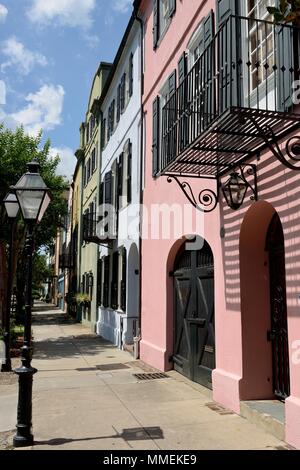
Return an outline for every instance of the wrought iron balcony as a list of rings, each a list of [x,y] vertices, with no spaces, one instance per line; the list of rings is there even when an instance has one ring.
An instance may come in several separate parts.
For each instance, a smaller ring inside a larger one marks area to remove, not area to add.
[[[73,267],[73,257],[71,254],[63,253],[63,254],[59,256],[59,268],[63,270],[68,269],[72,269]]]
[[[83,240],[88,243],[95,243],[100,245],[109,243],[116,238],[117,228],[117,218],[114,214],[107,218],[105,212],[103,217],[96,213],[88,213],[83,215]]]
[[[176,178],[182,176],[216,178],[245,161],[252,155],[258,154],[264,146],[268,146],[275,156],[292,169],[299,163],[299,142],[290,138],[283,155],[277,144],[278,140],[300,124],[300,107],[293,102],[294,82],[299,79],[299,42],[300,35],[298,29],[289,25],[279,25],[266,21],[244,17],[230,16],[217,33],[162,110],[162,126],[161,153],[159,173]]]

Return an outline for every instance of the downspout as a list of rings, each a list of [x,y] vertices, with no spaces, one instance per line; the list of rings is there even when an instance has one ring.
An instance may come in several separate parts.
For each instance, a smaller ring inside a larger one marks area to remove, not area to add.
[[[81,266],[82,254],[83,232],[83,220],[82,216],[83,206],[83,194],[84,190],[83,185],[84,170],[85,154],[81,159],[81,184],[80,182],[81,187],[80,196],[81,194],[80,207],[80,217],[79,221],[80,225],[80,231],[78,231],[79,247],[79,252],[78,269],[79,273],[78,280],[78,292],[81,292]],[[82,319],[82,312],[81,307],[77,309],[77,319],[76,317],[77,322],[81,323]]]
[[[138,13],[136,9],[134,13],[135,19],[140,25],[141,35],[141,48],[140,46],[141,54],[141,92],[140,97],[141,101],[140,106],[141,104],[141,125],[140,148],[140,195],[139,199],[140,207],[139,239],[139,324],[139,329],[135,343],[137,346],[136,358],[140,358],[140,342],[142,338],[141,334],[142,314],[141,316],[142,304],[142,219],[143,215],[142,211],[143,203],[143,191],[144,169],[144,111],[142,99],[144,92],[144,44],[143,40],[144,30],[144,25],[142,19],[138,17]]]

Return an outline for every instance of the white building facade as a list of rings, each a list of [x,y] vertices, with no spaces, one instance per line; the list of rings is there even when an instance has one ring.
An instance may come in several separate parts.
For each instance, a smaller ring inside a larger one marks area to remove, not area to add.
[[[132,16],[115,59],[101,102],[102,129],[101,138],[101,174],[99,194],[99,207],[106,209],[113,208],[114,215],[107,218],[107,210],[102,211],[98,219],[98,230],[101,235],[107,238],[99,248],[98,287],[98,312],[97,333],[120,348],[131,350],[135,338],[139,333],[139,295],[140,277],[139,254],[140,242],[139,235],[142,162],[141,153],[141,30],[139,22]],[[110,224],[106,224],[108,218]]]

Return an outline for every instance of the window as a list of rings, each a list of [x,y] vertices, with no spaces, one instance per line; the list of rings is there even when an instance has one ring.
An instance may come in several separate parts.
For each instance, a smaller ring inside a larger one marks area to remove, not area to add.
[[[111,293],[111,306],[114,310],[118,309],[119,303],[119,298],[118,300],[119,294],[119,263],[119,252],[115,252],[112,256],[112,272]]]
[[[121,95],[120,100],[120,106],[121,114],[124,112],[126,103],[126,73],[124,73],[121,80],[121,87],[120,91]]]
[[[109,307],[109,288],[110,268],[110,256],[108,256],[104,258],[104,267],[103,286],[103,292],[102,303],[105,309]]]
[[[249,31],[246,33],[249,38],[249,52],[251,64],[251,79],[250,92],[254,91],[262,83],[266,77],[267,72],[271,75],[274,62],[274,39],[273,28],[271,24],[258,23],[254,22],[249,24]],[[246,16],[251,19],[254,18],[266,20],[272,22],[273,20],[272,16],[267,11],[267,6],[274,5],[275,2],[271,0],[247,0],[247,7]],[[256,67],[257,63],[263,64],[268,63],[269,67],[268,69],[261,67]]]
[[[121,110],[121,84],[118,85],[117,94],[117,124],[120,120]]]
[[[97,306],[101,306],[102,302],[102,291],[103,273],[103,262],[100,258],[98,261],[97,274]]]
[[[101,130],[101,149],[102,151],[105,147],[106,143],[106,119],[102,119]]]
[[[92,153],[91,164],[91,173],[93,174],[95,171],[97,167],[97,154],[98,154],[97,150],[97,146],[93,149]]]
[[[120,290],[120,306],[121,308],[125,313],[126,309],[126,297],[127,277],[127,251],[124,247],[121,252],[121,257],[120,255],[121,261],[121,269]]]
[[[154,50],[157,46],[160,38],[163,34],[167,27],[169,23],[170,19],[174,14],[176,10],[176,0],[154,0],[153,13],[153,44]]]
[[[122,208],[131,203],[132,197],[132,144],[130,140],[125,143],[124,150],[119,158],[118,173],[118,187],[119,203],[119,207]]]
[[[91,158],[88,159],[87,168],[87,180],[86,184],[88,183],[91,177]]]
[[[133,93],[133,55],[131,52],[129,60],[129,97],[131,97]]]
[[[86,145],[89,141],[89,123],[87,123],[86,126]]]

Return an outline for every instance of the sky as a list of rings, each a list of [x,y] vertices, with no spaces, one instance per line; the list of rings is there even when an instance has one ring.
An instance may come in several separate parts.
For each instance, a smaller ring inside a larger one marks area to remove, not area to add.
[[[61,161],[58,172],[71,179],[76,163],[74,153],[79,146],[79,126],[84,120],[93,78],[101,61],[109,62],[113,61],[132,11],[132,0],[0,0],[0,122],[13,129],[22,124],[26,132],[35,136],[41,128],[43,132],[43,142],[49,138],[52,146],[52,153],[60,155]]]

